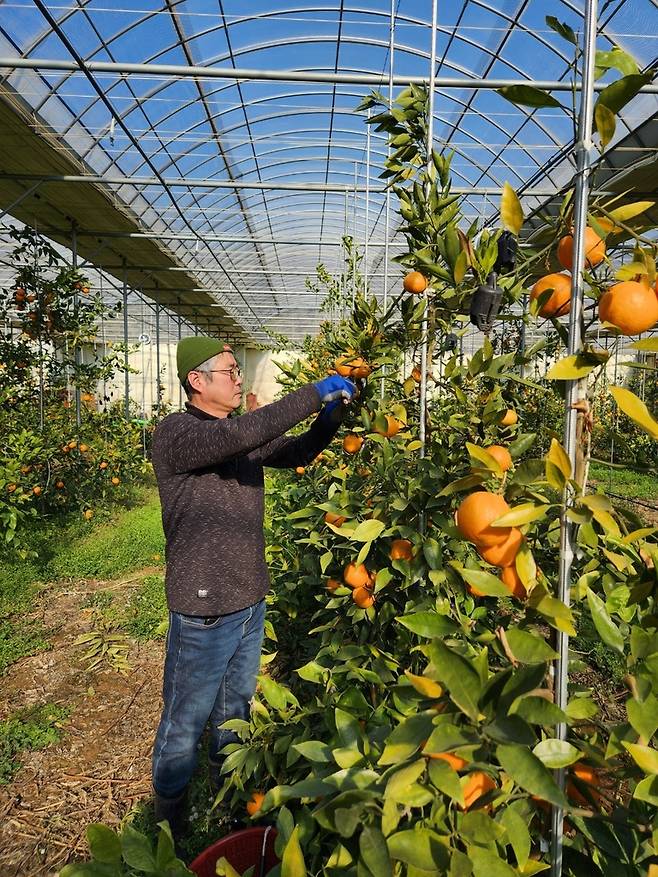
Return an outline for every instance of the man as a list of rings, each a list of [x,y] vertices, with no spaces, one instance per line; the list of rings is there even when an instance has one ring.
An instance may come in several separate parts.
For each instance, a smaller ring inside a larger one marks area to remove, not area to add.
[[[356,386],[337,374],[297,390],[281,400],[239,417],[229,416],[241,405],[242,374],[230,347],[217,339],[198,336],[183,339],[177,346],[177,371],[188,397],[186,411],[167,416],[154,432],[152,458],[160,495],[166,544],[166,593],[170,612],[163,685],[163,710],[153,750],[153,779],[156,821],[168,820],[175,838],[181,834],[187,786],[195,768],[198,742],[208,722],[210,726],[210,780],[219,783],[220,750],[238,737],[218,727],[231,718],[247,719],[260,662],[268,578],[264,557],[264,465],[279,468],[307,465],[328,445],[339,426],[345,402],[351,402]],[[309,430],[299,436],[285,436],[286,431],[321,409]]]

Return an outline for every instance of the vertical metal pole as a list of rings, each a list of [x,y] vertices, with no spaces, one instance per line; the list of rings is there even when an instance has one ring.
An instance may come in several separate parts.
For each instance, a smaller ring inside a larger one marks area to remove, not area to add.
[[[76,372],[74,388],[76,423],[79,432],[81,423],[81,404],[79,383],[79,373],[78,369],[81,364],[81,352],[79,340],[77,341],[74,353]],[[71,229],[72,268],[75,272],[78,266],[77,249],[77,239],[76,226],[74,222]],[[76,286],[74,289],[74,310],[77,318],[78,316],[79,294]]]
[[[522,298],[523,312],[523,318],[521,323],[520,338],[520,351],[522,356],[525,357],[526,347],[526,316],[528,312],[528,297],[525,293]],[[525,378],[525,362],[522,362],[520,368],[520,378]]]
[[[130,385],[129,373],[128,334],[128,292],[126,263],[124,258],[123,263],[123,317],[124,363],[124,410],[126,419],[129,419],[130,411],[129,401]]]
[[[357,231],[357,164],[355,161],[354,168],[354,189],[353,212],[353,230],[352,253],[351,261],[352,265],[352,308],[354,308],[356,292],[356,253]]]
[[[574,252],[567,355],[576,355],[582,347],[581,327],[583,310],[583,271],[585,263],[585,234],[589,188],[590,154],[593,148],[592,137],[592,113],[597,23],[598,0],[586,0],[584,27],[583,74],[576,154],[577,165],[574,208]],[[561,525],[558,596],[565,605],[570,605],[570,580],[574,551],[575,526],[566,519],[566,510],[573,500],[573,490],[567,486],[564,493]],[[585,395],[586,381],[567,381],[564,433],[564,445],[574,471],[577,453],[576,430],[578,413],[573,405]],[[566,710],[568,695],[567,691],[569,650],[568,636],[561,631],[557,631],[557,658],[555,670],[555,703],[561,709]],[[561,877],[563,860],[563,808],[553,806],[552,812],[551,863],[551,877]],[[565,722],[556,725],[556,739],[566,740],[567,728]],[[562,790],[565,785],[565,772],[563,768],[556,771],[556,781]]]
[[[370,170],[371,148],[371,126],[367,124],[366,141],[366,171],[365,194],[365,218],[364,263],[364,293],[367,297],[368,287],[368,264],[369,226],[369,211],[370,189]],[[371,115],[370,109],[368,111],[368,119]]]
[[[160,388],[160,304],[158,299],[156,297],[155,308],[155,313],[156,325],[155,329],[156,339],[156,419],[159,419],[160,415],[160,401],[161,397]],[[156,296],[158,295],[156,283]]]
[[[387,188],[385,198],[384,280],[383,301],[383,311],[387,314],[388,306],[388,278],[389,256],[390,216],[390,189]],[[391,0],[389,31],[389,70],[388,93],[388,103],[389,111],[392,107],[393,101],[394,48],[395,26],[395,8],[396,0]],[[385,390],[385,382],[386,366],[382,370],[382,375],[380,387],[380,397],[383,398]],[[391,153],[391,146],[387,143],[387,158]]]
[[[183,401],[182,396],[183,390],[180,381],[178,381],[178,405],[180,411],[183,407]],[[178,329],[177,334],[178,342],[180,342],[182,335],[182,318],[179,314],[178,319]],[[179,299],[179,306],[180,304],[180,297]]]
[[[424,314],[422,322],[421,361],[419,441],[422,443],[418,454],[421,459],[425,457],[427,395],[428,326],[429,287],[424,294]],[[431,40],[428,105],[427,146],[427,169],[428,175],[427,182],[429,187],[429,171],[432,164],[434,97],[435,70],[436,64],[436,39],[438,8],[438,0],[432,0],[432,21]],[[421,532],[424,532],[424,517],[421,515]]]

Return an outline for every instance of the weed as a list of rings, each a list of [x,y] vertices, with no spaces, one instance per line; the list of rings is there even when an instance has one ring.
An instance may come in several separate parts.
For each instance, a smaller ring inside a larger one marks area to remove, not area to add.
[[[114,600],[114,596],[111,591],[99,590],[88,595],[82,603],[81,606],[82,609],[89,608],[103,610],[109,609]]]
[[[62,735],[62,724],[69,716],[72,708],[49,703],[45,703],[16,713],[0,723],[0,785],[9,783],[21,766],[18,757],[22,751],[39,750],[59,741]]]
[[[20,620],[17,624],[9,621],[0,619],[0,675],[11,664],[24,657],[32,655],[49,647],[49,642],[44,638],[45,630],[40,623]]]
[[[139,588],[131,593],[126,613],[126,619],[122,626],[133,637],[139,640],[147,640],[165,637],[168,624],[168,614],[164,584],[164,577],[160,575],[151,575],[144,578]]]
[[[612,467],[600,464],[592,464],[590,468],[590,478],[607,491],[632,499],[640,499],[655,503],[658,492],[658,477],[654,474],[646,474],[629,469]]]

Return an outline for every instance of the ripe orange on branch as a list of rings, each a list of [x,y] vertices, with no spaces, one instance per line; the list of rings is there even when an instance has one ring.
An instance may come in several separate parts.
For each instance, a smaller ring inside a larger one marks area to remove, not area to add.
[[[468,495],[461,503],[456,512],[456,521],[458,529],[464,538],[473,542],[478,546],[489,547],[502,544],[510,537],[512,527],[491,527],[492,522],[506,514],[510,509],[509,505],[501,495],[483,491],[477,491]]]
[[[624,281],[616,284],[604,293],[599,301],[599,317],[601,321],[610,323],[617,327],[624,335],[631,335],[638,334],[651,328],[658,322],[658,294],[645,283],[636,281]]]
[[[361,588],[371,586],[372,582],[372,577],[365,565],[362,563],[357,565],[351,562],[345,566],[343,574],[343,579],[346,584],[353,588]]]
[[[571,277],[565,274],[556,273],[544,276],[535,283],[530,294],[530,300],[535,301],[545,292],[549,289],[553,290],[549,297],[541,306],[538,312],[540,316],[547,318],[558,317],[568,313],[570,307],[571,293]]]
[[[250,800],[247,802],[246,807],[247,813],[251,816],[253,816],[260,811],[263,801],[265,797],[265,793],[258,791],[254,791]]]
[[[513,565],[517,554],[523,542],[523,536],[519,528],[513,527],[507,539],[499,545],[479,549],[480,556],[488,563],[498,567],[508,567]]]
[[[598,790],[601,783],[599,775],[595,768],[577,761],[569,769],[569,778],[567,781],[566,791],[567,797],[575,803],[580,804],[586,807],[590,808],[594,805],[598,806],[600,802],[600,793]],[[574,778],[583,786],[587,787],[588,797],[577,787]]]
[[[391,560],[405,560],[410,561],[413,557],[413,547],[411,542],[406,539],[397,539],[392,542],[389,556]]]
[[[334,368],[339,375],[355,380],[367,378],[370,374],[372,370],[371,366],[360,356],[353,354],[347,354],[338,358],[334,364]]]
[[[596,266],[602,262],[605,257],[606,251],[606,246],[604,242],[592,227],[587,226],[585,230],[585,263],[587,268],[591,268]],[[573,265],[573,259],[574,239],[572,234],[567,234],[559,242],[557,249],[557,258],[563,268],[572,271]]]
[[[507,409],[502,417],[498,423],[502,426],[510,426],[515,425],[518,421],[518,416],[516,412],[512,409]]]
[[[405,291],[414,294],[422,294],[426,289],[428,285],[427,279],[420,271],[412,271],[405,276],[403,283],[403,287]]]
[[[385,431],[375,425],[374,431],[383,436],[389,438],[393,437],[399,432],[403,425],[398,419],[390,415],[386,415],[385,418],[387,426]]]
[[[464,805],[463,809],[468,810],[482,797],[490,791],[496,788],[496,783],[489,775],[481,771],[476,771],[468,775],[468,779],[463,787]]]
[[[342,584],[338,579],[329,578],[326,583],[326,589],[332,593],[336,591]]]
[[[450,752],[433,753],[431,752],[423,752],[424,755],[432,759],[445,761],[456,771],[464,769],[469,763],[462,757]]]
[[[327,511],[324,516],[324,520],[327,524],[331,524],[337,527],[341,527],[344,522],[346,521],[346,517]]]
[[[524,599],[527,595],[526,589],[516,569],[516,565],[511,565],[503,568],[500,575],[500,578],[512,595],[518,599]]]
[[[496,461],[504,472],[510,469],[512,465],[512,458],[508,449],[501,445],[493,445],[484,448]]]
[[[374,605],[375,599],[370,587],[360,587],[354,589],[352,593],[352,598],[354,602],[359,608],[366,609]]]

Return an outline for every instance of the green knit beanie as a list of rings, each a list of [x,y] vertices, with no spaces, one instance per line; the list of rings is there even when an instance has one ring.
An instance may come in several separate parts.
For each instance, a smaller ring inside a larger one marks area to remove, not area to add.
[[[183,385],[188,373],[210,358],[225,351],[226,342],[222,340],[205,336],[191,336],[182,339],[177,346],[177,372],[180,381]]]

